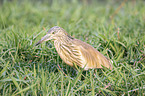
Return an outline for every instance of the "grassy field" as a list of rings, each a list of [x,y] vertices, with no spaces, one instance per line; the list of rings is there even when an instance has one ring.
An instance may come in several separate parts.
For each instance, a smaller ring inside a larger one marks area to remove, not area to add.
[[[104,2],[96,1],[96,2],[92,0],[88,2],[85,0],[80,1],[74,0],[70,1],[66,0],[53,0],[49,2],[45,0],[41,1],[31,1],[27,0],[21,1],[16,0],[9,2],[5,1],[0,3],[0,96],[9,96],[13,95],[22,96],[54,96],[58,95],[65,96],[76,96],[111,95],[121,95],[125,96],[130,95],[138,95],[142,96],[145,95],[145,5],[145,1],[141,0],[133,0],[118,2],[114,0],[108,0]],[[95,73],[94,70],[89,70],[85,72],[75,70],[69,66],[64,63],[60,58],[55,49],[52,41],[46,42],[36,47],[34,46],[46,33],[50,28],[57,25],[65,29],[69,34],[76,38],[88,43],[94,47],[107,57],[113,61],[113,70],[103,69],[97,69]],[[59,65],[61,69],[58,67]],[[63,72],[66,74],[65,76]]]

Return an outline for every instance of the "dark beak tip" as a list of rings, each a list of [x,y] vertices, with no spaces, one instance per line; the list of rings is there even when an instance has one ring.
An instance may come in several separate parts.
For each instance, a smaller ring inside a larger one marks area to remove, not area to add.
[[[39,42],[34,45],[36,46],[40,44],[41,43]]]

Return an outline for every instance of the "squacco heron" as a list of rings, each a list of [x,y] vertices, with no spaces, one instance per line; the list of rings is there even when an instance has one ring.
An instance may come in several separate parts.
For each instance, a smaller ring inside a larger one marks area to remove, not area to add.
[[[83,70],[86,70],[96,68],[103,68],[102,66],[106,67],[110,69],[112,69],[112,66],[108,59],[104,56],[98,51],[90,45],[80,40],[74,38],[69,35],[63,28],[56,26],[54,27],[52,27],[48,32],[36,45],[37,45],[43,42],[44,41],[52,40],[54,41],[54,45],[56,49],[56,50],[63,61],[67,64],[73,67],[75,67],[74,64],[78,65],[80,67],[85,69]]]

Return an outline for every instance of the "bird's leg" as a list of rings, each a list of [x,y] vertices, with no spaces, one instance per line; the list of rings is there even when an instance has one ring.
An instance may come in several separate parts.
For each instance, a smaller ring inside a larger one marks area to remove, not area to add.
[[[95,68],[94,73],[95,78],[96,77],[95,74],[96,76],[97,71]]]
[[[58,65],[59,69],[62,71],[65,76],[67,76],[61,68],[59,64]]]
[[[111,86],[110,83],[110,81],[107,86],[106,83],[104,89],[106,89]],[[96,79],[96,74],[95,73],[97,73],[97,70],[95,68],[94,73],[94,75]],[[102,92],[100,90],[99,93],[95,94],[97,95]],[[101,83],[104,85],[102,82]]]
[[[111,86],[109,82],[108,85],[107,84],[104,88],[106,89]],[[97,95],[102,92],[100,90],[99,93],[95,94]]]

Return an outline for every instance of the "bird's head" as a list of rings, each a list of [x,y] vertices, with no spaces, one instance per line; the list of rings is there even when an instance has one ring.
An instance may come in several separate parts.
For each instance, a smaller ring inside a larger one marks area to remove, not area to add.
[[[43,42],[43,41],[54,40],[59,40],[57,39],[64,38],[65,40],[65,36],[67,39],[67,37],[72,38],[63,28],[56,26],[54,27],[52,27],[48,32],[41,40],[37,42],[35,46],[36,46]]]

